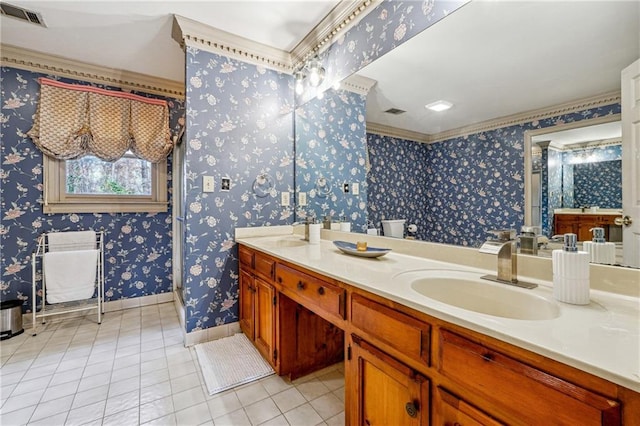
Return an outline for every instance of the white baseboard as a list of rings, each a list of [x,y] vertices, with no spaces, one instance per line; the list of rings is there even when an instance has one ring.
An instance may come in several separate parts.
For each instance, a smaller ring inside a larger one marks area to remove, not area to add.
[[[165,303],[173,301],[174,297],[173,292],[167,292],[154,295],[150,295],[133,298],[110,301],[104,302],[104,311],[105,313],[138,307]],[[48,318],[59,319],[66,319],[80,317],[87,315],[96,315],[95,311],[81,311],[79,312],[62,313]],[[23,328],[27,329],[32,327],[32,313],[27,313],[23,315]]]

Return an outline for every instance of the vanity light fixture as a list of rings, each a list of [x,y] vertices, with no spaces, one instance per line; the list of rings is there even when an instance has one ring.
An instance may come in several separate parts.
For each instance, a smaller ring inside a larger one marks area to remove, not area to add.
[[[444,111],[449,109],[454,105],[451,103],[443,100],[439,100],[437,101],[429,104],[425,106],[425,108],[438,112]]]
[[[298,95],[302,95],[304,91],[304,86],[303,82],[305,77],[303,72],[300,70],[294,73],[295,83],[295,93]]]
[[[309,83],[312,87],[318,87],[321,83],[324,78],[325,70],[320,61],[317,55],[307,62],[306,67],[308,71]]]

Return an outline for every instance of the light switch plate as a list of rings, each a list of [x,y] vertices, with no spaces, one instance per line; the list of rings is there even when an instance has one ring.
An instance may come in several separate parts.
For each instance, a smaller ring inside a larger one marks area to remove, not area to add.
[[[307,204],[307,196],[306,192],[299,192],[298,197],[298,205],[301,206],[306,206]]]
[[[214,177],[212,176],[203,176],[203,192],[207,193],[208,192],[214,192],[215,190],[215,186]]]
[[[353,195],[359,195],[359,183],[355,182],[351,184],[351,191]]]
[[[282,191],[281,194],[281,206],[289,206],[290,204],[290,193],[287,191]]]

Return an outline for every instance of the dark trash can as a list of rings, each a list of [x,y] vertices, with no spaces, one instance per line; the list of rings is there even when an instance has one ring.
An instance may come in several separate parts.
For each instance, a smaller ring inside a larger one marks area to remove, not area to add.
[[[20,334],[24,331],[22,323],[22,308],[23,302],[19,300],[9,300],[0,302],[0,340],[4,340]]]

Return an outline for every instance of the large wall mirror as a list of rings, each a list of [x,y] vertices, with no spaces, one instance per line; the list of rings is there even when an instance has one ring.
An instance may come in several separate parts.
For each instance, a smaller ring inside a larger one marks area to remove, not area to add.
[[[487,230],[499,228],[519,228],[530,223],[528,172],[525,166],[525,132],[544,129],[554,133],[553,126],[600,118],[615,120],[620,113],[620,72],[640,56],[640,3],[631,2],[471,2],[360,70],[357,75],[377,82],[365,97],[342,90],[325,92],[325,98],[298,107],[296,118],[296,190],[306,192],[306,206],[297,205],[298,220],[313,213],[318,219],[330,212],[334,218],[346,216],[353,222],[352,231],[363,232],[368,221],[378,225],[381,219],[402,219],[417,225],[417,239],[478,248],[488,236]],[[599,207],[602,211],[613,208],[600,201],[581,201],[565,208]],[[439,113],[425,107],[441,99],[453,105]],[[344,192],[344,183],[359,183],[358,195]],[[320,192],[327,180],[331,186],[323,197]],[[585,171],[573,164],[572,170],[582,176]],[[583,152],[592,149],[585,141]],[[586,100],[577,108],[577,100]]]

